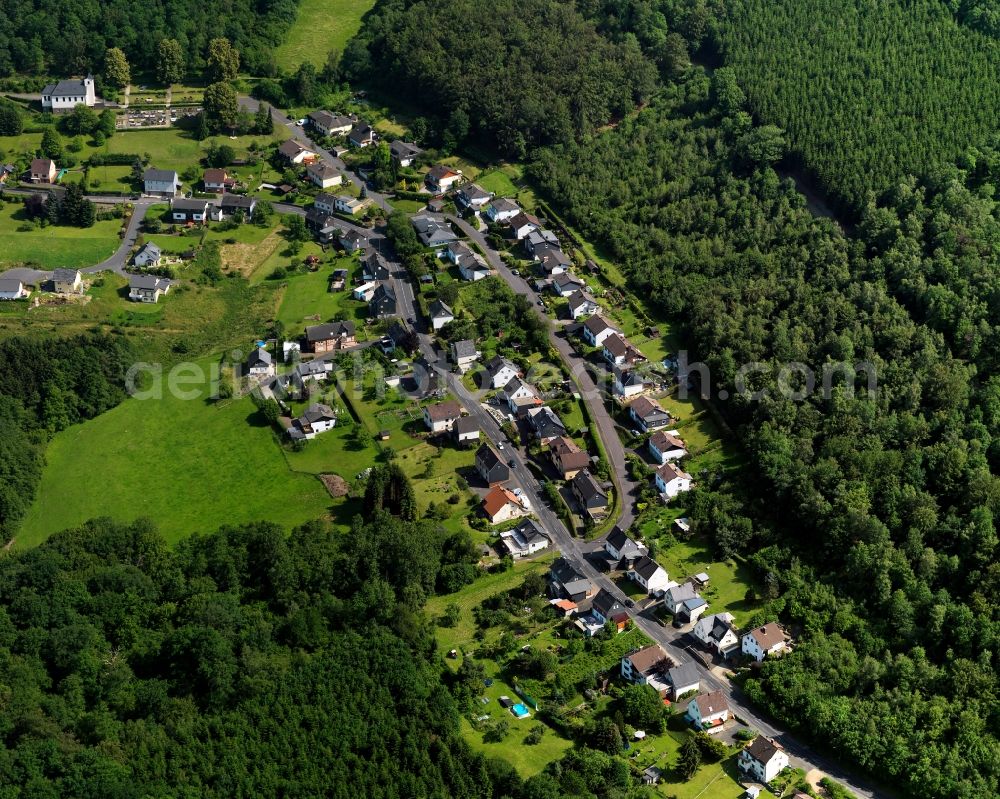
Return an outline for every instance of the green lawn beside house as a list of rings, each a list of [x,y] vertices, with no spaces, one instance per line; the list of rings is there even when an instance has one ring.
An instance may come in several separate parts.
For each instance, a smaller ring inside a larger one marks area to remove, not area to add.
[[[326,515],[333,501],[315,477],[290,470],[270,428],[258,422],[255,408],[248,396],[218,405],[207,400],[208,384],[206,380],[192,385],[194,399],[180,399],[165,391],[162,399],[129,399],[104,415],[56,434],[47,449],[45,466],[37,498],[15,539],[18,549],[35,546],[54,532],[102,515],[126,521],[141,517],[151,518],[168,541],[175,542],[195,532],[210,532],[222,525],[264,520],[291,527]],[[202,359],[194,364],[206,373],[215,359]]]
[[[121,220],[98,221],[90,228],[53,225],[21,231],[17,228],[27,222],[23,205],[19,202],[9,200],[0,205],[0,270],[19,264],[35,264],[44,269],[85,267],[93,265],[111,256],[119,246],[120,240],[118,234],[122,224]]]

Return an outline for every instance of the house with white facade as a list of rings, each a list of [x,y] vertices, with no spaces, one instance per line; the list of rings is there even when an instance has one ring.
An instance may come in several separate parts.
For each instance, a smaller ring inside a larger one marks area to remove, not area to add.
[[[455,319],[454,313],[450,307],[440,299],[432,302],[429,309],[433,330],[438,331]]]
[[[167,197],[174,197],[179,193],[182,184],[176,171],[158,169],[151,167],[145,170],[143,174],[144,194]]]
[[[430,432],[435,433],[450,431],[456,420],[462,416],[462,406],[456,401],[447,401],[426,406],[423,410],[425,424]]]
[[[343,174],[338,170],[329,164],[317,161],[308,165],[306,169],[308,179],[319,188],[324,189],[339,185],[343,182]]]
[[[498,198],[487,204],[484,209],[483,214],[490,224],[499,224],[507,221],[515,217],[521,212],[521,208],[515,201],[505,198]]]
[[[645,433],[651,430],[662,428],[671,423],[672,419],[669,414],[656,401],[645,396],[641,396],[629,405],[629,416],[640,430]]]
[[[782,747],[773,740],[759,734],[740,752],[738,763],[740,770],[754,781],[766,784],[771,782],[785,769],[789,766],[789,759]]]
[[[161,295],[167,294],[171,285],[171,280],[160,278],[153,275],[129,275],[129,289],[128,300],[146,303],[157,303]]]
[[[145,268],[158,267],[163,256],[160,247],[153,242],[147,242],[134,257],[133,263],[136,267]]]
[[[629,578],[644,588],[648,595],[653,595],[661,591],[665,591],[670,583],[667,571],[648,555],[643,555],[634,561],[627,572]]]
[[[649,381],[637,370],[626,368],[614,367],[612,371],[613,376],[612,387],[612,394],[621,399],[628,399],[636,397],[642,393],[653,389],[653,383]]]
[[[431,168],[425,176],[425,183],[432,192],[439,193],[443,193],[448,191],[457,183],[461,181],[462,177],[462,172],[447,166],[439,164]]]
[[[493,198],[494,194],[485,190],[476,183],[471,183],[464,186],[457,191],[455,195],[456,202],[463,207],[475,211],[479,211]]]
[[[30,292],[20,279],[12,278],[0,278],[0,301],[5,300],[16,300],[25,298],[29,296]]]
[[[483,364],[489,383],[489,388],[496,389],[504,387],[514,379],[520,375],[520,370],[509,360],[500,356],[494,356]]]
[[[604,543],[604,549],[608,556],[616,562],[624,561],[629,562],[646,554],[647,550],[630,537],[622,528],[616,526],[607,536]]]
[[[692,634],[704,647],[716,653],[721,657],[728,657],[730,653],[739,648],[739,640],[733,624],[734,618],[730,613],[725,612],[708,616],[702,616],[693,627]]]
[[[523,409],[541,405],[542,401],[535,388],[518,377],[514,377],[503,388],[503,398],[512,414],[516,415]]]
[[[288,436],[294,440],[298,439],[311,440],[321,433],[334,428],[337,423],[337,413],[325,404],[317,403],[308,407],[299,418],[295,419],[288,429]]]
[[[517,518],[526,514],[527,510],[523,499],[509,490],[499,485],[494,485],[485,496],[481,504],[484,513],[491,524],[497,524]]]
[[[788,649],[788,639],[783,628],[774,621],[765,625],[751,630],[742,636],[741,645],[742,652],[760,662],[770,655],[780,654]]]
[[[649,685],[662,693],[666,691],[665,675],[671,663],[664,651],[656,643],[645,647],[634,650],[621,658],[620,673],[623,679],[629,683],[641,685]]]
[[[618,329],[611,324],[606,318],[599,314],[595,314],[586,320],[582,329],[582,335],[585,341],[592,347],[602,347],[605,341],[609,336],[619,333]]]
[[[513,559],[518,559],[530,556],[549,547],[550,539],[532,519],[526,519],[513,528],[500,533],[500,544]]]
[[[654,479],[655,485],[662,498],[673,499],[681,493],[688,491],[692,488],[693,482],[691,475],[685,472],[678,466],[671,462],[667,462],[657,469]]]
[[[686,715],[695,728],[709,732],[722,727],[729,718],[731,712],[728,701],[722,691],[713,691],[713,692],[695,697],[689,702]]]
[[[597,302],[585,292],[577,290],[567,297],[568,313],[571,319],[577,319],[584,316],[588,316],[600,313],[601,309]]]
[[[667,680],[673,700],[676,701],[681,697],[692,692],[700,691],[700,672],[697,666],[692,660],[681,665],[670,668],[666,675]]]
[[[653,433],[647,443],[648,451],[655,461],[661,465],[685,457],[687,453],[686,446],[683,440],[677,435],[677,431],[665,431],[661,430]]]

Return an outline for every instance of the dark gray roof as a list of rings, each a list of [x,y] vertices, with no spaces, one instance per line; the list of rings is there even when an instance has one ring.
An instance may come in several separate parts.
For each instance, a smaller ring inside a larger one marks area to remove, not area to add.
[[[607,493],[590,473],[588,470],[582,470],[571,480],[572,484],[581,497],[588,499],[596,497],[607,499]]]
[[[74,282],[80,270],[74,269],[58,268],[53,271],[52,276],[52,280],[55,282]]]
[[[491,376],[495,376],[497,374],[505,367],[511,368],[514,372],[518,372],[516,365],[507,359],[497,355],[485,362],[484,366]]]
[[[479,424],[470,416],[463,416],[454,422],[454,429],[457,434],[465,434],[479,431]]]
[[[399,140],[395,140],[390,145],[390,153],[398,158],[411,157],[415,157],[421,154],[423,150],[414,144]]]
[[[0,278],[0,292],[13,292],[18,290],[24,285],[22,280],[14,278]]]
[[[669,669],[667,673],[667,678],[670,684],[675,687],[685,687],[695,684],[700,683],[700,672],[697,666],[693,661],[690,661]]]
[[[157,169],[150,167],[145,170],[143,174],[143,180],[147,181],[168,182],[177,180],[177,171]]]
[[[454,318],[454,314],[451,308],[447,304],[440,300],[435,300],[430,306],[430,313],[432,318],[447,317]]]
[[[57,96],[86,96],[86,87],[83,79],[65,79],[54,84],[50,84],[44,87],[42,94],[48,96],[52,95]]]
[[[471,340],[466,339],[464,340],[457,341],[452,344],[453,353],[456,358],[464,358],[475,357],[477,353],[475,343]]]
[[[349,337],[354,335],[355,331],[355,324],[351,321],[338,321],[319,325],[311,326],[306,328],[306,339],[310,342],[320,341],[343,337]]]
[[[477,449],[475,457],[478,464],[488,471],[492,470],[495,466],[501,466],[507,468],[498,454],[489,443],[484,443]]]
[[[252,367],[261,364],[269,366],[273,363],[273,359],[271,353],[262,347],[255,347],[255,348],[248,358],[248,365]]]
[[[772,758],[780,749],[773,740],[769,739],[762,735],[758,735],[744,750],[749,755],[759,762],[765,764],[769,762]]]
[[[541,437],[548,437],[562,435],[566,433],[566,429],[557,414],[552,409],[547,406],[543,406],[535,413],[530,416],[530,423],[537,434]]]
[[[609,592],[602,588],[594,598],[592,604],[592,608],[600,613],[603,617],[608,618],[617,611],[624,610],[622,604]]]
[[[310,423],[327,419],[335,419],[337,415],[328,405],[317,403],[308,408],[300,417],[300,421]]]
[[[148,253],[158,259],[162,253],[161,249],[155,242],[147,242],[140,251],[139,254]]]
[[[164,289],[171,285],[169,280],[152,275],[130,275],[129,280],[129,286],[133,289],[141,289],[145,290]]]
[[[256,203],[256,198],[250,196],[246,196],[227,193],[222,197],[221,204],[221,208],[232,208],[251,209]]]
[[[647,580],[655,574],[662,567],[654,560],[647,555],[643,555],[631,566],[634,571]]]
[[[171,207],[172,210],[187,211],[204,211],[209,202],[208,200],[180,198],[172,200]]]
[[[553,580],[559,584],[571,595],[588,592],[592,585],[590,581],[580,570],[563,556],[554,561],[550,569],[550,574]]]
[[[458,193],[462,198],[470,202],[477,200],[486,200],[492,197],[492,193],[488,192],[478,185],[474,183],[461,188]]]
[[[638,553],[642,550],[637,543],[623,530],[618,526],[616,526],[608,535],[606,539],[607,543],[614,549],[622,553]]]

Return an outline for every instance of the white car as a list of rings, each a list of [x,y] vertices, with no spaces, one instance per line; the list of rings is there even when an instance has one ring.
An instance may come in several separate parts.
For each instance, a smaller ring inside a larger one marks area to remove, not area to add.
[[[295,124],[300,127],[304,126],[306,123],[306,118],[301,118],[297,120]]]

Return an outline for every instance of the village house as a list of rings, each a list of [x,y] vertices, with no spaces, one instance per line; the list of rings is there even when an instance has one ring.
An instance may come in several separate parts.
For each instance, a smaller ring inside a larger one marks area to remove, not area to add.
[[[437,331],[455,319],[454,313],[450,307],[440,299],[432,302],[429,307],[430,317],[433,331]]]
[[[377,319],[388,318],[397,315],[397,299],[394,291],[386,282],[378,285],[369,301],[369,313],[371,317]]]
[[[364,148],[373,145],[377,140],[377,134],[373,127],[363,122],[358,122],[351,130],[348,134],[348,143],[352,146],[358,148]]]
[[[532,555],[548,547],[550,543],[549,538],[533,520],[526,519],[513,528],[500,533],[500,543],[506,553],[515,560]]]
[[[453,425],[452,432],[457,445],[464,448],[476,442],[480,439],[480,429],[478,424],[471,416],[461,416]],[[397,384],[398,386],[398,376],[396,376]],[[387,380],[392,380],[390,376]]]
[[[214,221],[221,221],[231,218],[241,218],[245,222],[250,221],[256,209],[257,201],[255,197],[226,193],[216,205],[210,207],[209,214]]]
[[[475,211],[482,209],[493,197],[493,193],[487,192],[480,186],[474,183],[470,183],[462,187],[456,192],[455,197],[457,204],[464,208]]]
[[[526,237],[532,232],[541,228],[541,222],[535,217],[521,211],[508,219],[511,233],[515,240],[520,241]]]
[[[324,162],[316,161],[306,166],[307,179],[322,190],[333,186],[340,185],[343,181],[343,176],[341,172],[329,164]]]
[[[337,423],[337,414],[328,405],[317,403],[308,407],[306,411],[298,418],[294,420],[288,431],[289,437],[294,440],[299,439],[311,440],[319,434],[334,428]]]
[[[559,557],[553,562],[549,572],[549,589],[551,594],[556,597],[564,597],[575,603],[580,603],[593,596],[596,590],[594,584],[574,565],[564,557]]]
[[[623,336],[617,333],[613,333],[604,340],[602,356],[611,366],[624,367],[630,367],[645,361],[645,356]]]
[[[654,400],[642,395],[629,406],[629,415],[638,428],[644,433],[667,426],[672,420],[669,414]]]
[[[503,398],[512,414],[516,416],[523,410],[541,405],[542,401],[534,387],[518,377],[514,377],[503,388]]]
[[[605,539],[604,550],[615,563],[630,563],[647,552],[646,548],[641,546],[634,540],[619,526],[615,526]]]
[[[474,282],[490,276],[492,271],[483,258],[477,253],[471,253],[470,255],[462,257],[458,264],[460,275],[462,279],[468,282]]]
[[[554,277],[550,285],[553,293],[562,298],[568,298],[572,295],[580,292],[584,285],[583,281],[571,273],[567,272],[561,272]]]
[[[217,193],[223,193],[230,190],[234,187],[236,182],[224,169],[218,168],[211,168],[205,170],[203,174],[203,187],[206,192]]]
[[[567,298],[568,313],[571,319],[577,319],[583,316],[587,316],[600,313],[601,309],[595,300],[583,291],[577,290],[570,294]]]
[[[481,506],[484,513],[491,524],[497,524],[517,518],[525,514],[525,509],[519,497],[509,490],[498,485],[492,487],[483,500]]]
[[[21,280],[14,278],[0,278],[0,300],[16,300],[28,297],[30,292]]]
[[[351,228],[339,236],[339,242],[342,248],[348,253],[352,253],[367,247],[369,242],[367,235],[356,229]]]
[[[541,407],[529,409],[527,415],[527,421],[535,438],[542,446],[557,438],[565,436],[567,432],[565,427],[556,412],[546,405]]]
[[[209,201],[198,199],[175,198],[170,201],[172,222],[180,224],[189,223],[202,224],[208,219]]]
[[[487,486],[492,486],[505,483],[510,479],[509,467],[489,443],[483,443],[477,450],[475,457],[475,468]]]
[[[466,372],[478,359],[480,354],[472,340],[464,339],[452,343],[450,350],[451,359],[460,373]]]
[[[521,208],[515,201],[505,198],[498,198],[487,204],[484,209],[483,214],[487,219],[489,224],[500,224],[513,218],[521,212]]]
[[[653,459],[661,465],[669,461],[674,461],[687,456],[686,445],[680,437],[676,435],[676,431],[660,431],[654,432],[647,443],[647,447]]]
[[[313,208],[317,211],[326,216],[333,214],[336,209],[337,196],[326,193],[319,193],[314,197]],[[317,220],[321,217],[317,216]]]
[[[619,333],[618,329],[613,326],[609,321],[599,314],[597,314],[588,318],[584,324],[582,330],[582,335],[587,344],[593,347],[601,347],[606,339],[610,336]]]
[[[176,171],[158,169],[151,167],[145,170],[143,174],[144,194],[167,197],[175,197],[181,189],[182,184]]]
[[[389,149],[392,160],[400,167],[406,168],[412,165],[415,161],[424,151],[415,144],[399,140],[391,142]]]
[[[664,675],[671,662],[663,650],[657,644],[653,644],[634,650],[622,657],[620,665],[620,672],[622,679],[632,684],[643,685],[649,685],[662,694],[667,687],[663,681]]]
[[[312,162],[317,159],[317,154],[299,143],[293,139],[288,139],[279,146],[277,151],[282,158],[290,164],[295,165]]]
[[[39,183],[50,184],[55,183],[57,172],[56,164],[53,160],[46,158],[36,158],[31,161],[29,178],[31,183]]]
[[[308,115],[310,126],[321,136],[346,136],[356,124],[356,117],[337,115],[325,110],[315,110]]]
[[[733,625],[733,616],[727,612],[700,617],[691,632],[693,636],[706,648],[725,658],[739,646],[739,640]]]
[[[665,591],[670,582],[667,572],[653,559],[647,555],[643,555],[634,561],[628,571],[628,577],[645,589],[648,595],[653,595],[661,591]]]
[[[686,715],[696,729],[707,731],[712,731],[723,726],[730,716],[730,709],[728,701],[722,691],[717,690],[694,698],[689,702]]]
[[[615,397],[622,399],[632,398],[652,389],[654,384],[646,379],[639,371],[633,369],[618,367],[614,367],[612,371],[613,378],[612,383],[612,392]]]
[[[84,289],[82,275],[79,269],[66,269],[60,268],[53,271],[51,280],[54,292],[62,294],[82,294]]]
[[[783,771],[789,766],[789,758],[782,748],[773,740],[759,734],[740,753],[738,760],[739,768],[754,781],[766,784],[771,782]]]
[[[161,295],[167,294],[171,284],[169,280],[151,275],[129,275],[129,300],[146,303],[157,303]]]
[[[675,583],[670,584],[664,592],[663,603],[665,610],[674,616],[681,619],[696,622],[707,608],[707,603],[699,595],[690,581],[679,585]]]
[[[690,490],[692,486],[692,477],[675,464],[668,461],[657,469],[654,479],[655,485],[662,498],[667,500],[672,499],[682,493]]]
[[[439,193],[443,193],[448,191],[463,178],[461,171],[444,165],[439,164],[432,167],[425,176],[425,183],[432,192]]]
[[[367,282],[371,281],[378,282],[390,280],[392,275],[387,263],[380,253],[375,250],[370,250],[363,255],[361,259],[361,264],[362,268],[361,277],[362,281]]]
[[[307,115],[310,126],[321,136],[340,136],[347,135],[354,126],[355,120],[347,116],[337,115],[325,110],[315,110]]]
[[[558,238],[551,230],[540,228],[536,228],[528,233],[522,240],[523,247],[529,256],[535,257],[538,250],[545,245],[555,248],[560,248],[560,243]]]
[[[78,105],[84,105],[88,107],[94,107],[97,102],[94,77],[90,73],[83,79],[69,79],[46,85],[41,91],[41,106],[44,111],[50,111],[54,113],[71,112]]]
[[[255,347],[248,357],[245,367],[245,373],[250,376],[272,376],[276,372],[271,353],[262,347]]]
[[[425,246],[438,249],[458,240],[458,238],[447,223],[429,216],[414,216],[411,220],[419,238]]]
[[[373,202],[369,199],[363,199],[354,197],[347,195],[337,195],[334,207],[336,211],[346,215],[355,216],[365,211]]]
[[[604,487],[590,474],[589,470],[580,470],[570,482],[570,486],[572,493],[586,514],[592,517],[600,516],[607,512],[609,499],[608,494]]]
[[[553,467],[563,480],[569,480],[575,477],[578,472],[589,467],[590,463],[590,457],[588,453],[581,450],[571,438],[560,436],[551,440],[548,445],[548,451]]]
[[[486,375],[488,376],[489,388],[496,389],[504,387],[521,374],[519,369],[509,360],[500,356],[494,356],[483,364]]]
[[[677,701],[683,696],[692,692],[700,691],[700,675],[698,667],[692,660],[683,664],[667,669],[666,680],[670,687],[670,692],[673,700]]]
[[[547,244],[543,244],[535,248],[534,257],[536,271],[544,277],[552,278],[562,275],[566,275],[573,267],[573,262],[559,247]],[[582,281],[574,277],[569,281],[580,288],[584,285]],[[564,281],[562,287],[569,285]],[[568,296],[567,292],[561,296]]]
[[[617,632],[621,632],[628,626],[629,616],[623,605],[609,592],[604,589],[600,589],[592,602],[588,618],[584,617],[583,631],[592,637],[603,628],[610,621],[615,627]]]
[[[150,268],[159,266],[162,259],[162,252],[159,246],[152,242],[147,242],[134,257],[133,262],[134,266],[142,268]]]
[[[454,424],[462,415],[462,407],[457,401],[446,401],[425,406],[423,410],[423,417],[427,429],[433,433],[451,431]]]
[[[643,785],[655,786],[659,783],[664,773],[663,769],[652,764],[642,771],[642,781]]]
[[[760,627],[754,628],[742,636],[741,643],[742,652],[757,661],[763,661],[766,657],[788,651],[788,640],[782,627],[776,623],[772,622]]]
[[[305,331],[306,340],[309,350],[315,353],[320,353],[341,350],[356,344],[354,321],[337,321],[308,327]]]

